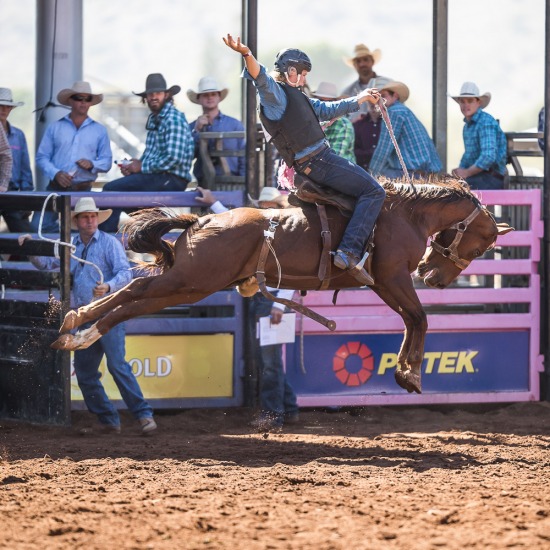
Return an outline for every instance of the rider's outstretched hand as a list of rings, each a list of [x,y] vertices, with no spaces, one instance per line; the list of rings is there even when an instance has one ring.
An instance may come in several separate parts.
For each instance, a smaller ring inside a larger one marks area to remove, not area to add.
[[[240,36],[239,38],[238,36],[236,41],[231,34],[227,33],[227,37],[223,37],[224,43],[233,50],[243,55],[249,52],[250,50],[246,45],[242,44]]]

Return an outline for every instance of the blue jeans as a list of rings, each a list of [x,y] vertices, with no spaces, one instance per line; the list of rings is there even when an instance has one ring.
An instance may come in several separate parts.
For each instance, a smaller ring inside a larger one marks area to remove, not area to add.
[[[185,190],[189,182],[185,179],[170,173],[162,173],[148,174],[138,173],[116,179],[104,185],[103,191],[132,192],[138,191],[161,192],[186,191]],[[116,233],[118,229],[119,220],[122,209],[114,209],[108,220],[100,224],[99,228],[105,232]]]
[[[282,353],[282,344],[266,346],[259,346],[259,340],[256,340],[256,357],[259,367],[259,402],[262,413],[283,424],[285,414],[291,415],[298,412],[297,398],[294,391],[288,382],[283,368]],[[250,318],[255,327],[259,317],[269,316],[271,311],[273,302],[268,299],[258,292],[250,300]]]
[[[144,398],[142,392],[129,364],[125,359],[125,328],[123,323],[114,327],[88,348],[74,352],[74,366],[78,383],[88,410],[98,416],[100,423],[110,425],[120,425],[119,415],[116,409],[109,399],[100,380],[99,367],[104,354],[107,360],[107,367],[115,382],[126,405],[136,419],[144,418],[153,416],[153,410]],[[88,328],[90,324],[82,326],[80,330]]]
[[[477,190],[498,190],[503,189],[504,183],[504,177],[499,178],[492,173],[487,171],[484,171],[480,173],[470,177],[466,178],[466,181],[472,189]]]
[[[362,256],[368,239],[373,229],[385,198],[385,191],[376,180],[361,167],[337,155],[331,148],[326,148],[323,153],[300,166],[298,172],[302,171],[308,166],[311,171],[306,176],[315,182],[356,198],[357,202],[353,213],[338,248],[351,253],[358,257]]]

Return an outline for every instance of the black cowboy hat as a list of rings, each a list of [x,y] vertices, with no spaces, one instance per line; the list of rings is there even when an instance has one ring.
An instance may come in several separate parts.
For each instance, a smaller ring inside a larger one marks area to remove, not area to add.
[[[168,92],[172,96],[178,94],[181,90],[181,86],[175,85],[169,88],[167,86],[166,81],[162,74],[158,73],[154,73],[148,75],[146,79],[145,91],[139,93],[133,92],[134,94],[139,96],[145,98],[148,93],[159,92]]]

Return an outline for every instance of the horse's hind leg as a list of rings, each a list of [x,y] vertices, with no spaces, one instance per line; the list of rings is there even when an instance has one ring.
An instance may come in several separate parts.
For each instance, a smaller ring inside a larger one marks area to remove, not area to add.
[[[95,320],[116,307],[122,304],[133,300],[136,293],[144,292],[154,277],[143,277],[134,279],[127,285],[118,291],[108,295],[85,306],[81,306],[78,310],[72,310],[67,313],[59,332],[64,333],[68,332],[84,324]]]
[[[165,299],[153,298],[143,299],[121,304],[114,309],[110,311],[91,327],[83,331],[80,331],[75,334],[63,334],[55,341],[50,346],[55,349],[74,350],[87,348],[109,331],[112,327],[122,322],[139,315],[145,315],[159,311],[166,307],[179,304],[189,304],[194,303],[206,297],[209,293],[201,294],[197,294],[183,293],[185,294],[174,295],[163,298]]]

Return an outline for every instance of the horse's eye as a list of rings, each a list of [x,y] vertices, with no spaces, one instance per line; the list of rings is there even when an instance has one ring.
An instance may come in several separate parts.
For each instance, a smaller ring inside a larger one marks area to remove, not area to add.
[[[478,249],[476,249],[473,254],[474,256],[474,258],[476,258],[482,255],[482,252]]]

